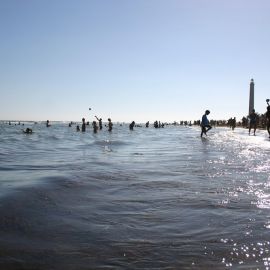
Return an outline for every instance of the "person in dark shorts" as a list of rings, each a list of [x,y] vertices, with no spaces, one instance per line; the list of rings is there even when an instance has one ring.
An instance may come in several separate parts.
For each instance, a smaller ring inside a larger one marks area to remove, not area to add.
[[[207,134],[206,133],[211,129],[213,128],[211,127],[208,119],[207,116],[208,114],[209,116],[210,112],[209,110],[206,110],[204,115],[202,116],[201,129],[201,137],[202,137],[204,133],[207,137]]]

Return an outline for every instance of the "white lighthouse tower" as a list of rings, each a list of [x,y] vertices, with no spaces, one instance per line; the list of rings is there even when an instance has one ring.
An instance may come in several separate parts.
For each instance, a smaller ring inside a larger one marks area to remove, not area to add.
[[[251,79],[250,85],[250,89],[249,104],[249,116],[250,114],[254,108],[254,81],[255,80]]]

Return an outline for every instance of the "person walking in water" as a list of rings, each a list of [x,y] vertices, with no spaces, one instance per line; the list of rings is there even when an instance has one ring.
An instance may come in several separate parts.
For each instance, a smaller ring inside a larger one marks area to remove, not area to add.
[[[113,125],[110,118],[108,118],[108,131],[111,132],[112,131],[112,127]]]
[[[268,133],[270,139],[270,110],[269,99],[266,100],[266,101],[268,105],[267,107],[267,111],[265,115],[266,115],[266,126]]]
[[[82,126],[81,131],[84,132],[86,131],[86,127],[85,118],[82,118]]]
[[[209,123],[209,121],[207,117],[208,114],[209,116],[210,112],[209,110],[206,110],[204,115],[202,116],[201,129],[201,137],[202,137],[204,133],[207,136],[206,132],[207,133],[211,128],[212,130],[212,128]]]
[[[258,116],[255,112],[255,110],[254,108],[248,117],[249,119],[249,134],[250,136],[250,132],[253,127],[254,130],[254,137],[256,132],[257,126]]]
[[[99,124],[99,129],[102,130],[102,118],[98,118],[97,116],[94,117],[98,120]]]

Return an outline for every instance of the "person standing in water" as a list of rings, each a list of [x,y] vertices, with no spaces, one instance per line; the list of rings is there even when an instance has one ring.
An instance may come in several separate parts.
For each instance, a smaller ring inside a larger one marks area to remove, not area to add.
[[[254,130],[254,137],[255,135],[257,127],[258,117],[259,116],[255,113],[255,109],[253,109],[251,113],[248,117],[250,121],[249,124],[249,134],[250,136],[250,132],[253,127]]]
[[[94,117],[98,120],[99,124],[99,129],[102,130],[102,118],[98,118],[97,116]]]
[[[204,133],[207,136],[206,132],[207,133],[211,128],[212,130],[212,128],[209,123],[209,121],[207,117],[208,114],[209,116],[210,112],[209,110],[206,110],[204,115],[202,116],[201,129],[201,137],[202,137]]]
[[[236,126],[236,117],[234,117],[231,121],[231,127],[233,131],[234,131],[234,130]]]
[[[86,127],[85,118],[82,118],[82,126],[81,131],[84,132],[86,131]]]
[[[266,100],[266,101],[268,105],[267,107],[267,111],[265,115],[266,115],[266,126],[268,133],[270,139],[270,110],[269,99]]]
[[[108,118],[108,128],[109,126],[108,131],[111,132],[112,131],[112,127],[113,125],[110,118]]]
[[[133,122],[129,125],[129,129],[132,130],[133,130],[133,129],[135,125],[135,121],[131,121]]]
[[[96,121],[95,122],[94,120],[92,124],[94,133],[97,133],[98,127]]]

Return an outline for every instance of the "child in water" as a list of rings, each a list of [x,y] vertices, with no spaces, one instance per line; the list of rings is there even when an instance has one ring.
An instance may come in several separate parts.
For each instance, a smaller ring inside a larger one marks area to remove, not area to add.
[[[212,130],[212,128],[209,123],[209,121],[207,117],[208,114],[209,116],[210,112],[209,110],[206,110],[204,115],[202,116],[201,129],[201,137],[202,137],[204,133],[207,136],[206,132],[207,133],[211,128]]]

